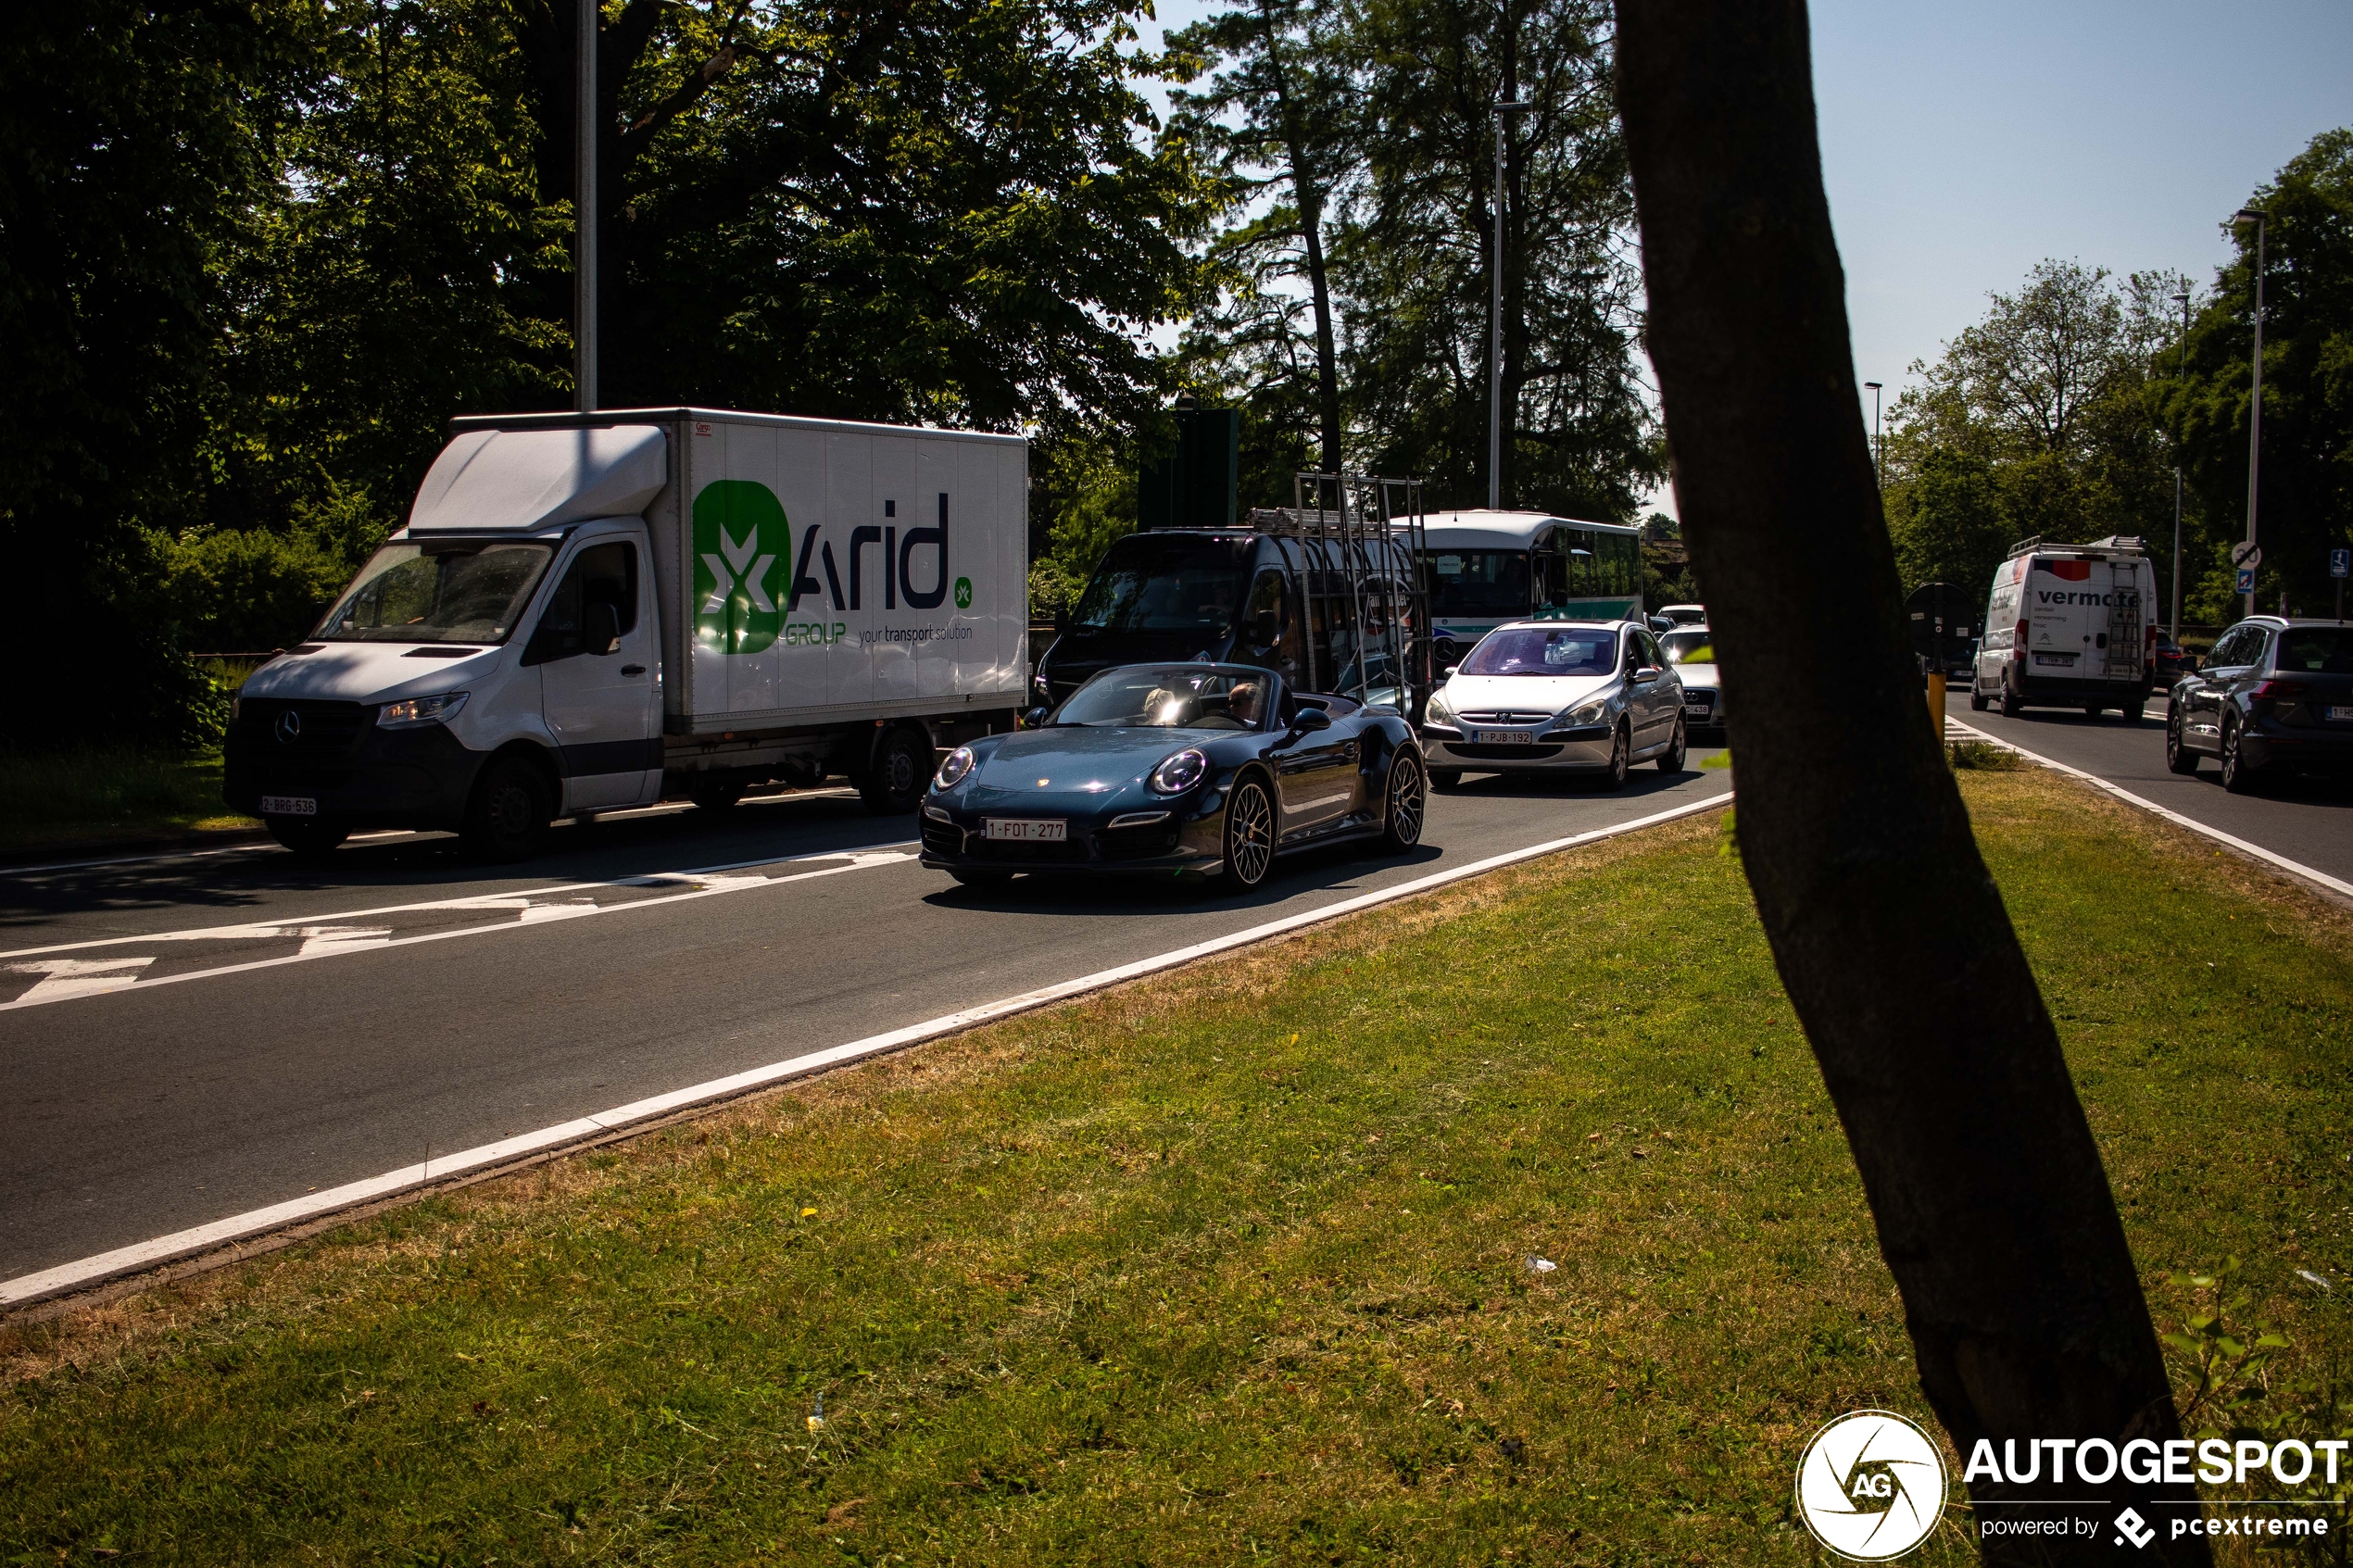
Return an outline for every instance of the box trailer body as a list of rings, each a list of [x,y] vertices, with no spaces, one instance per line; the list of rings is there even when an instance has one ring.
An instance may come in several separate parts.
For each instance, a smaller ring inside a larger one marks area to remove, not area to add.
[[[2025,540],[1995,571],[1972,675],[1971,704],[1979,711],[1998,702],[2007,713],[2030,706],[2079,708],[2093,713],[2113,708],[2136,720],[2152,687],[2156,629],[2147,610],[2156,601],[2154,570],[2138,538],[2108,537],[2082,546]]]
[[[1021,438],[690,408],[462,419],[420,488],[409,519],[301,646],[260,667],[240,692],[228,742],[227,796],[299,847],[328,847],[353,829],[462,828],[496,848],[499,791],[508,814],[576,815],[680,797],[724,806],[759,783],[847,775],[878,809],[912,810],[940,746],[1013,727],[1026,676],[1026,445]]]

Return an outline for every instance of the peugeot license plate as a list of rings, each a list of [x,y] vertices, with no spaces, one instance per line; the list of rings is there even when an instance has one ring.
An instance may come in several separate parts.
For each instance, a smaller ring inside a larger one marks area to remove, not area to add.
[[[1023,842],[1065,842],[1067,837],[1067,822],[1063,820],[994,819],[985,819],[985,837],[989,840]]]
[[[2353,706],[2333,705],[2326,709],[2328,719],[2334,721],[2353,721]]]
[[[1473,734],[1474,743],[1483,745],[1531,745],[1534,737],[1532,732],[1515,730],[1476,730]]]
[[[279,815],[312,816],[318,814],[316,798],[266,796],[260,798],[259,809],[264,816]]]

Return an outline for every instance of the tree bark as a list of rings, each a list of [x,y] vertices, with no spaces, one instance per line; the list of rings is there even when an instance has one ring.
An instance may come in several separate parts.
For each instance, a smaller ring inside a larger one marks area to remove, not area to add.
[[[1899,1286],[1923,1390],[1965,1463],[1978,1439],[2129,1438],[2179,1436],[2167,1375],[2105,1173],[2057,1037],[1925,713],[1854,379],[1841,273],[1821,181],[1804,0],[1617,0],[1619,90],[1643,245],[1650,338],[1674,459],[1678,508],[1728,681],[1752,696],[1730,713],[1739,779],[1738,839],[1760,919],[1857,1161],[1883,1255]],[[2158,1525],[2154,1560],[2205,1563],[2205,1542],[2164,1528],[2196,1495],[2189,1486],[2050,1486],[1972,1485],[1979,1505],[2104,1492]],[[1994,1537],[1980,1544],[1986,1560],[2007,1562],[2108,1560],[2107,1519],[2096,1537]],[[1984,1517],[2047,1516],[2049,1509],[1994,1507]]]

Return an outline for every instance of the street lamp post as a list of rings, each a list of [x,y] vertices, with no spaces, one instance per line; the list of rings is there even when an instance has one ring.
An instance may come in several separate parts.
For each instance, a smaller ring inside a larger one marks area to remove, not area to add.
[[[1526,101],[1500,101],[1496,104],[1493,245],[1491,270],[1491,431],[1489,473],[1489,509],[1501,508],[1501,463],[1503,419],[1501,401],[1504,376],[1503,327],[1506,114],[1534,107]]]
[[[2258,508],[2264,314],[2263,292],[2267,215],[2262,209],[2243,208],[2233,215],[2233,222],[2249,221],[2256,223],[2258,250],[2255,276],[2249,463],[2246,543],[2252,547],[2258,539]],[[2245,597],[2245,615],[2256,614],[2256,595],[2251,584]]]
[[[597,44],[601,7],[598,0],[576,0],[576,152],[575,379],[577,408],[580,412],[594,412],[598,404],[598,180]]]
[[[2176,495],[2171,578],[2171,602],[2168,640],[2179,646],[2179,617],[2182,595],[2181,571],[2183,487],[2179,440],[2177,436],[2174,472]],[[2189,324],[2190,294],[2183,292],[2171,296],[2182,307],[2183,321],[2177,378],[2186,383],[2186,336]]]
[[[1883,485],[1883,446],[1881,434],[1881,397],[1882,383],[1872,381],[1863,383],[1874,395],[1873,445],[1875,482]]]

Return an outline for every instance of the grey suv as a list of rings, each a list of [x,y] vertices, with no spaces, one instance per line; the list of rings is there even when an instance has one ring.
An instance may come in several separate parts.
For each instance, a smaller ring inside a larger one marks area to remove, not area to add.
[[[2172,690],[2166,735],[2167,767],[2178,775],[2196,772],[2203,753],[2219,756],[2226,790],[2246,793],[2258,774],[2296,771],[2353,772],[2353,622],[2257,615],[2227,630],[2194,671],[2183,676]]]

